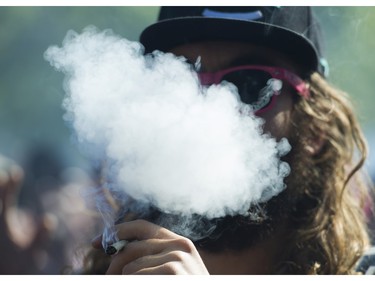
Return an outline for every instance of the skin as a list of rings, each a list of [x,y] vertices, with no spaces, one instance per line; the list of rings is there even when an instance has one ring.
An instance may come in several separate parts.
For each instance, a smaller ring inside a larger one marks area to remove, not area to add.
[[[17,198],[24,176],[23,169],[13,161],[0,155],[0,244],[3,255],[0,261],[0,273],[15,274],[36,273],[37,266],[35,262],[35,249],[40,248],[41,244],[46,237],[47,231],[43,224],[36,225],[29,215],[21,211],[17,207]]]
[[[232,42],[199,42],[201,43],[190,44],[179,46],[171,51],[178,56],[185,56],[189,62],[196,62],[199,56],[201,59],[201,72],[215,72],[227,68],[244,64],[257,64],[283,67],[297,74],[300,72],[299,67],[286,57],[280,53],[273,50],[248,43]],[[289,132],[290,115],[293,103],[292,98],[292,93],[290,87],[284,82],[282,94],[278,97],[277,102],[273,108],[259,115],[265,122],[264,130],[270,132],[272,136],[278,139],[288,136]]]
[[[117,225],[119,239],[124,239],[132,241],[118,254],[113,257],[110,265],[107,274],[270,274],[272,265],[277,261],[277,252],[280,248],[280,244],[282,233],[281,229],[271,238],[253,247],[238,252],[228,251],[217,253],[210,253],[196,248],[191,241],[164,228],[143,220],[137,220]],[[189,61],[194,63],[200,55],[201,59],[201,71],[212,72],[241,64],[246,60],[246,64],[259,64],[283,67],[298,74],[299,72],[298,66],[276,51],[246,43],[232,42],[201,42],[177,47],[170,51],[176,55],[186,57]],[[277,139],[288,136],[290,129],[290,122],[293,103],[292,95],[294,95],[288,86],[284,83],[282,94],[278,96],[277,103],[270,110],[258,115],[265,120],[264,129]],[[93,247],[101,248],[101,237],[93,241]]]

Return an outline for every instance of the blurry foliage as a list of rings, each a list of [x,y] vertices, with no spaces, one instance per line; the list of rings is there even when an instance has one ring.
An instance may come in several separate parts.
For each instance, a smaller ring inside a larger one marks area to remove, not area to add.
[[[375,82],[374,78],[375,72],[375,38],[374,34],[375,26],[375,7],[315,7],[315,11],[317,15],[321,20],[325,35],[327,57],[330,64],[330,81],[335,85],[347,92],[353,97],[354,103],[361,121],[370,130],[374,124],[375,114],[372,104],[375,99],[375,94],[374,90]]]
[[[94,25],[101,30],[110,28],[117,34],[131,40],[137,40],[140,33],[145,27],[155,21],[158,13],[158,7],[0,7],[0,148],[0,152],[22,162],[29,152],[36,146],[43,144],[55,147],[64,162],[70,165],[77,161],[84,161],[80,157],[76,147],[70,139],[71,132],[62,119],[63,113],[61,106],[63,95],[63,75],[55,71],[43,58],[43,54],[50,45],[60,45],[68,30],[74,30],[80,33],[87,25]]]
[[[63,75],[53,70],[43,58],[43,54],[50,45],[60,45],[68,30],[72,29],[79,32],[88,25],[94,25],[101,29],[111,28],[115,33],[132,40],[137,40],[142,29],[155,21],[158,13],[158,7],[0,7],[0,152],[13,158],[21,159],[29,148],[36,144],[45,143],[54,146],[64,159],[72,164],[81,159],[76,147],[70,139],[71,132],[62,119],[63,113],[61,103],[64,95],[62,85]],[[322,21],[326,38],[326,52],[331,72],[329,80],[352,95],[359,110],[362,123],[371,128],[375,119],[375,112],[372,105],[375,93],[373,94],[375,62],[375,37],[372,33],[375,29],[375,7],[313,7]]]

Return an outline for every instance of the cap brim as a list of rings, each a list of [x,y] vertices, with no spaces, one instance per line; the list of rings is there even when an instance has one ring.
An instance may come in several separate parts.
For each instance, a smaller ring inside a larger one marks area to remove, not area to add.
[[[144,45],[146,53],[158,50],[165,52],[169,51],[174,47],[189,43],[212,40],[237,41],[257,44],[275,49],[283,53],[305,68],[306,73],[316,71],[318,67],[318,58],[316,50],[310,41],[301,35],[291,30],[277,26],[261,22],[218,18],[196,17],[185,17],[165,20],[156,23],[146,28],[141,35],[140,42]]]

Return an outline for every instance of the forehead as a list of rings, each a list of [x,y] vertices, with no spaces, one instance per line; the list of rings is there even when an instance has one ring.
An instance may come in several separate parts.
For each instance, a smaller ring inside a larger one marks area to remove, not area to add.
[[[299,68],[298,65],[281,53],[269,48],[249,43],[236,42],[218,41],[208,41],[206,42],[191,43],[172,48],[171,52],[179,56],[183,56],[193,63],[200,57],[202,68],[207,71],[216,71],[231,66],[245,64],[259,64],[283,67],[298,73]]]

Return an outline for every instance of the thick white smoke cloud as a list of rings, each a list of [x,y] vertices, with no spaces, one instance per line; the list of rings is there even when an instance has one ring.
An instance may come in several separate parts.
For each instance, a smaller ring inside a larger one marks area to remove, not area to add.
[[[56,69],[66,73],[65,89],[67,93],[64,103],[68,118],[81,142],[102,151],[116,164],[116,186],[135,199],[152,204],[167,213],[187,215],[198,214],[212,219],[229,214],[246,214],[250,205],[265,201],[284,189],[283,179],[289,172],[289,166],[278,158],[289,151],[290,147],[286,140],[277,143],[274,138],[262,133],[262,120],[250,113],[241,114],[239,108],[245,109],[238,99],[235,88],[227,84],[202,89],[194,72],[184,59],[171,54],[157,53],[152,56],[143,56],[143,46],[115,35],[110,31],[100,32],[93,27],[88,27],[80,34],[70,31],[64,40],[62,47],[49,47],[44,56]]]

